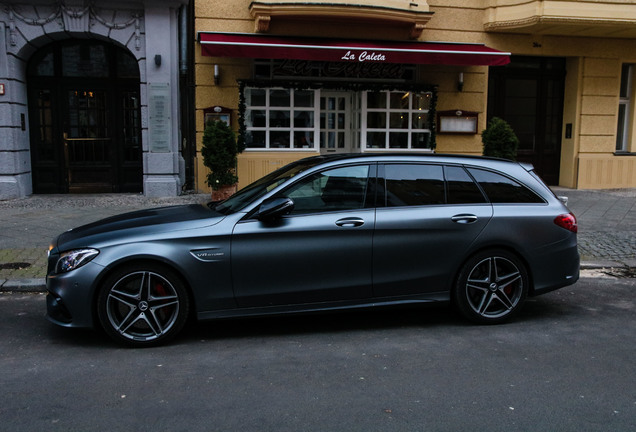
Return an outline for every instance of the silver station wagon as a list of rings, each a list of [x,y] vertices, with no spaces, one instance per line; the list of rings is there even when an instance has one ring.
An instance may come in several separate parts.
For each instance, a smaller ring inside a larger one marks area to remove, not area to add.
[[[394,154],[378,155],[359,154],[312,157],[287,165],[249,185],[225,201],[144,210],[109,218],[62,233],[50,246],[47,280],[47,308],[50,321],[65,327],[100,327],[116,341],[133,346],[162,345],[180,332],[189,317],[200,320],[450,301],[464,317],[477,323],[499,323],[515,317],[527,298],[575,283],[579,274],[576,218],[527,165],[504,160],[464,156]]]

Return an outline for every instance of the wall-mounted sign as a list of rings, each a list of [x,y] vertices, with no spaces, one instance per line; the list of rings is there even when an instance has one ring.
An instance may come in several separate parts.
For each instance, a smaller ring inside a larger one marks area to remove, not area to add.
[[[478,113],[459,110],[450,110],[448,111],[442,111],[438,112],[437,117],[438,133],[444,133],[469,134],[477,134],[478,122]]]
[[[172,131],[171,114],[172,107],[171,100],[171,95],[169,83],[150,83],[148,86],[148,101],[149,123],[148,127],[149,139],[149,148],[151,152],[163,153],[170,152],[171,146]]]
[[[5,93],[5,85],[4,83],[0,83],[0,95],[4,95]]]

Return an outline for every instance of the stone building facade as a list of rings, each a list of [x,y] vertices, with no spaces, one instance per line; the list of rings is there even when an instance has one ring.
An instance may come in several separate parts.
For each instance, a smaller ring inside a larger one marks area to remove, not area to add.
[[[180,58],[179,41],[184,28],[179,19],[188,0],[165,0],[153,1],[23,0],[0,2],[0,83],[0,199],[23,197],[32,193],[107,192],[139,192],[151,196],[172,196],[180,194],[184,183],[185,162],[181,154],[179,63]]]

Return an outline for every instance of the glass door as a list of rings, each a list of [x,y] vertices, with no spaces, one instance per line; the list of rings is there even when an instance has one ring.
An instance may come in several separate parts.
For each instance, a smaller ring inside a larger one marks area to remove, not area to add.
[[[320,150],[322,154],[331,153],[347,153],[352,151],[351,138],[351,94],[347,92],[330,92],[322,91],[320,101]]]
[[[64,156],[69,192],[83,192],[87,193],[102,192],[112,192],[113,175],[112,160],[113,156],[110,120],[106,90],[74,89],[66,90],[66,112],[64,116],[66,122],[63,133],[64,147]]]

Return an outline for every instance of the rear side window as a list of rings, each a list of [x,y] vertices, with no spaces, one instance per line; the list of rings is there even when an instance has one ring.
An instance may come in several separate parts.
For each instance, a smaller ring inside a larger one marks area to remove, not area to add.
[[[413,164],[393,164],[385,166],[386,207],[413,206],[444,204],[445,198],[443,170],[441,166],[437,165]]]
[[[482,188],[488,197],[491,203],[544,203],[545,201],[535,193],[523,185],[503,175],[493,172],[485,170],[473,168],[468,168],[468,170]]]
[[[447,166],[445,169],[445,174],[447,185],[447,204],[471,204],[486,203],[487,201],[482,192],[465,170],[461,167],[453,166]]]

